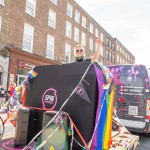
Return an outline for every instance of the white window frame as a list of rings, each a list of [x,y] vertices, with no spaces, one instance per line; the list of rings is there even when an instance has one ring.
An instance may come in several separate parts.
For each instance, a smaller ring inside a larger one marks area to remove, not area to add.
[[[23,40],[23,44],[22,49],[28,52],[31,52],[31,54],[33,50],[33,46],[34,32],[34,27],[26,23],[24,23],[24,29]],[[27,45],[29,44],[30,42],[30,48],[28,49]]]
[[[71,59],[71,45],[70,45],[66,43],[65,44],[65,61],[66,63],[70,63]]]
[[[75,11],[75,21],[80,24],[80,12],[76,10]]]
[[[56,27],[56,12],[52,11],[54,10],[49,9],[48,23],[48,27],[49,26],[55,29]]]
[[[47,43],[46,54],[46,58],[53,59],[54,59],[54,51],[55,41],[55,37],[51,36],[52,35],[47,34]]]
[[[74,41],[78,42],[79,44],[79,29],[76,27],[74,27]]]
[[[94,28],[92,23],[90,23],[90,33],[92,33],[93,35]]]
[[[99,35],[99,31],[96,27],[95,29],[95,35],[98,39]]]
[[[82,28],[83,26],[86,30],[86,17],[84,16],[82,16]]]
[[[57,0],[50,0],[53,4],[57,5]]]
[[[0,5],[6,6],[4,4],[4,0],[0,0]]]
[[[86,32],[85,34],[82,30],[81,37],[81,44],[84,46],[86,46]]]
[[[104,42],[104,35],[105,34],[101,33],[101,41]]]
[[[0,33],[2,29],[2,17],[0,15]]]
[[[30,15],[30,16],[35,17],[36,7],[36,0],[26,0],[26,8],[25,12]],[[31,8],[32,5],[33,8]],[[31,6],[28,6],[29,5]],[[31,10],[32,9],[34,10]],[[33,12],[32,13],[32,11],[33,11]]]
[[[72,18],[72,16],[73,8],[71,4],[67,3],[67,15]]]
[[[117,45],[117,51],[119,51],[119,45]]]
[[[72,36],[72,24],[70,22],[66,21],[66,36],[69,38],[73,37]]]
[[[89,38],[89,49],[93,51],[93,39],[91,38]]]

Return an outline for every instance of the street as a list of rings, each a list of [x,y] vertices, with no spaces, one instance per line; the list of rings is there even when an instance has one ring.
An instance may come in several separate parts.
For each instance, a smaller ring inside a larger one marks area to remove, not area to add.
[[[132,133],[133,134],[139,136],[139,145],[137,145],[137,149],[135,150],[150,150],[150,137],[145,136],[144,134]],[[13,134],[15,130],[14,128],[11,124],[10,122],[9,124],[9,120],[7,124],[6,122],[5,128],[5,132],[4,137],[7,137],[9,133],[9,136],[11,132]]]
[[[139,136],[139,145],[138,145],[136,150],[150,150],[150,137],[149,137],[144,134],[138,133],[140,134],[135,133],[131,133],[134,134],[138,136]]]

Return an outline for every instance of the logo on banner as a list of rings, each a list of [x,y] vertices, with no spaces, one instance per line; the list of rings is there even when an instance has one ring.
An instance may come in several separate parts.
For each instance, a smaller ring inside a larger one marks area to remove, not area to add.
[[[77,87],[75,93],[76,94],[80,96],[80,98],[81,98],[86,101],[90,103],[91,103],[90,98],[89,100],[89,96],[88,96],[83,84],[82,85],[82,81]]]
[[[57,103],[57,99],[56,90],[52,88],[48,89],[44,92],[44,93],[42,97],[42,101],[43,107],[44,108],[52,110],[54,109]]]

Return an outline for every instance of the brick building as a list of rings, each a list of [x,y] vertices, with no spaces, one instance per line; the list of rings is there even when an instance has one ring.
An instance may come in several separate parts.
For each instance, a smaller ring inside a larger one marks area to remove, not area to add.
[[[96,40],[99,35],[101,36],[102,44],[103,45],[100,50],[101,52],[100,63],[104,65],[111,64],[117,64],[122,63],[126,64],[135,62],[135,58],[121,43],[118,39],[114,38],[104,29],[82,8],[73,0],[10,0],[0,0],[0,48],[1,52],[0,61],[0,77],[1,82],[5,82],[13,81],[19,83],[24,79],[28,72],[33,66],[38,65],[57,64],[62,63],[66,63],[70,62],[74,60],[74,49],[75,45],[80,44],[84,45],[87,52],[87,57],[93,54],[97,46],[96,44]]]

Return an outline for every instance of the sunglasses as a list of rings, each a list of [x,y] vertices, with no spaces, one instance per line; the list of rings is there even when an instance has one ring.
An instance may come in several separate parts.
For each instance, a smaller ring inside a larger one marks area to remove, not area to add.
[[[76,52],[83,52],[83,49],[79,49],[81,50],[76,50]]]

